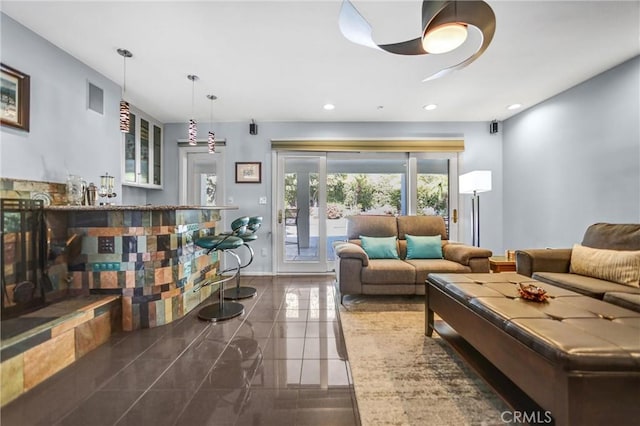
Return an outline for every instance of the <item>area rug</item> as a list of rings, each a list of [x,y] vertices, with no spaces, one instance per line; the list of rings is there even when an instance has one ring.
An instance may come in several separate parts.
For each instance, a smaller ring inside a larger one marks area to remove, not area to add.
[[[340,315],[361,421],[364,426],[395,425],[505,425],[501,418],[501,413],[510,409],[489,387],[484,381],[463,362],[444,340],[434,333],[434,338],[424,337],[424,304],[419,299],[403,300],[390,300],[381,297],[370,300],[363,298],[345,301],[345,306],[340,306]]]

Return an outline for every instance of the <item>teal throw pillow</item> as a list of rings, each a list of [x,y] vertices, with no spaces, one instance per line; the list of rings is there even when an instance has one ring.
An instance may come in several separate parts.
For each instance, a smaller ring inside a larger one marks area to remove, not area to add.
[[[362,247],[370,259],[398,259],[398,257],[396,237],[374,237],[360,236]]]
[[[441,240],[441,235],[431,236],[413,236],[406,233],[405,237],[407,241],[407,259],[443,259]]]

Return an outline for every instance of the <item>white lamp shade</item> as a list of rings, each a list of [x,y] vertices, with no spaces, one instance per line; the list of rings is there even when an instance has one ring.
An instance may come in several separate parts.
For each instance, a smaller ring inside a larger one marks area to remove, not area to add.
[[[491,178],[491,170],[481,170],[479,171],[473,171],[459,176],[459,192],[463,194],[470,194],[491,191],[492,187]]]

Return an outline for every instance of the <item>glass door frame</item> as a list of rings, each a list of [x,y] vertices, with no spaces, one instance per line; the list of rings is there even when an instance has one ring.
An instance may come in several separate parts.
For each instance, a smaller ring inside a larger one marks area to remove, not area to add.
[[[272,180],[273,205],[274,209],[272,216],[273,244],[273,270],[279,273],[326,273],[332,270],[332,265],[328,265],[327,256],[326,219],[326,152],[278,151],[272,151],[272,164],[277,165],[274,169],[276,178]],[[285,249],[285,222],[284,218],[285,204],[284,184],[286,171],[285,166],[286,160],[294,158],[318,158],[318,243],[318,255],[317,260],[301,260],[287,261]]]
[[[430,159],[449,160],[449,171],[448,169],[449,183],[448,191],[449,197],[449,234],[448,239],[451,241],[458,241],[459,235],[459,205],[458,182],[459,156],[457,152],[413,153],[409,153],[407,173],[408,173],[408,206],[407,215],[415,215],[417,212],[417,176],[418,176],[417,163],[418,159]]]

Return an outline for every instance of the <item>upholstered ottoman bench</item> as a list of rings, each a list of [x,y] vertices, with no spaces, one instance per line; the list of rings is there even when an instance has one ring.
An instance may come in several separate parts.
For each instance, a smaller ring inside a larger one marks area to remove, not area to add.
[[[425,335],[431,336],[434,328],[434,312],[440,317],[534,400],[541,407],[551,413],[557,425],[635,424],[640,416],[640,313],[554,286],[536,281],[529,277],[514,273],[482,274],[429,274],[426,283]],[[533,284],[547,290],[548,302],[529,301],[519,297],[518,283]]]

